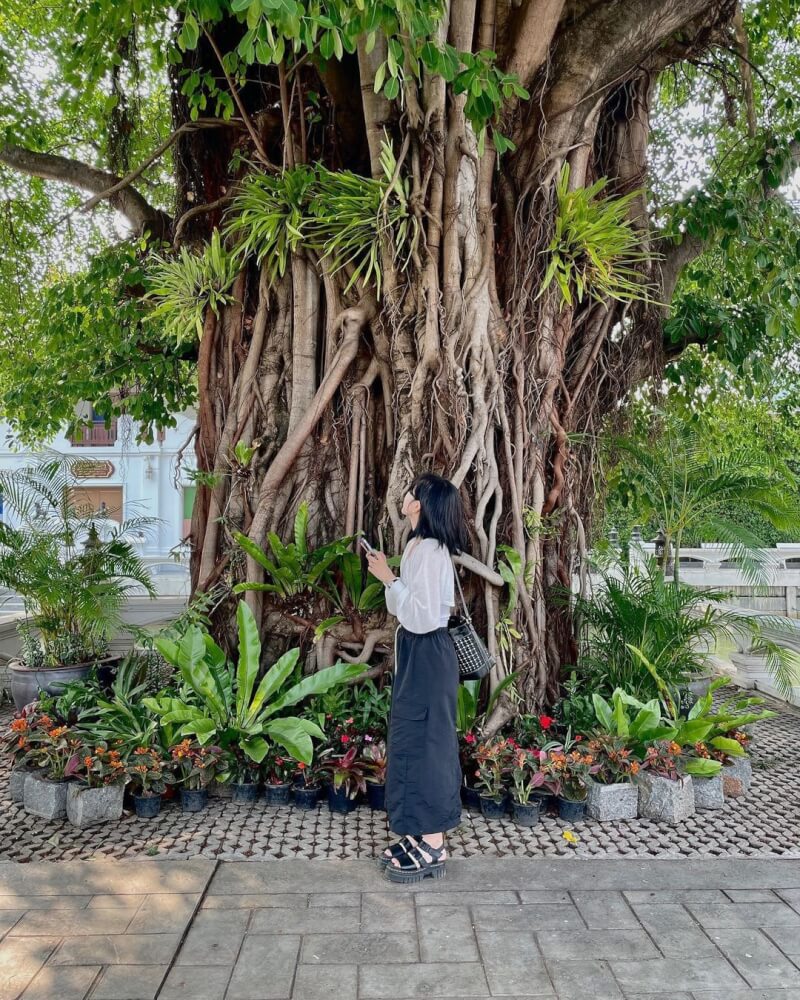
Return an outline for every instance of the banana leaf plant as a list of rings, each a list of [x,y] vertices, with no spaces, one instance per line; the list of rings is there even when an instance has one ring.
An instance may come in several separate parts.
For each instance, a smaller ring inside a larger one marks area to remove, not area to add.
[[[156,646],[165,659],[176,666],[197,701],[191,703],[166,695],[145,699],[144,704],[158,714],[165,723],[178,725],[180,736],[195,736],[202,745],[213,743],[225,750],[237,746],[252,762],[261,763],[273,742],[280,745],[296,760],[309,765],[313,758],[312,737],[323,738],[325,734],[318,724],[309,719],[277,714],[309,696],[322,693],[348,679],[363,673],[366,665],[339,663],[306,677],[289,687],[285,686],[298,661],[300,649],[290,649],[272,665],[256,687],[262,647],[252,610],[241,600],[237,610],[239,643],[238,662],[235,666],[227,662],[225,655],[208,634],[193,625],[177,642],[161,636],[156,639]]]

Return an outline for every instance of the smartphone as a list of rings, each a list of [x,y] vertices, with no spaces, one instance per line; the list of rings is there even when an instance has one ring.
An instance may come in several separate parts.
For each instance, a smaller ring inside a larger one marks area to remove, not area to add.
[[[360,544],[368,554],[377,551],[363,536],[359,540]]]

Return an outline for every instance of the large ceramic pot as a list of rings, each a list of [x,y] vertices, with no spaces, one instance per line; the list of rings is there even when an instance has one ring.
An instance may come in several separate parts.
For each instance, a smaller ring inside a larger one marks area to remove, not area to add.
[[[28,667],[22,661],[14,660],[10,661],[8,667],[11,691],[15,706],[19,710],[37,698],[40,689],[53,696],[60,693],[64,685],[72,681],[83,680],[94,666],[98,666],[98,675],[101,683],[108,684],[113,678],[114,669],[123,657],[113,656],[104,659],[75,665],[36,669]]]

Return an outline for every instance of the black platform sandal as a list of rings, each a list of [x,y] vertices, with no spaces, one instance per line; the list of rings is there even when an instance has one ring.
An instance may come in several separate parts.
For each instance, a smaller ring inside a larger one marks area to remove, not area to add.
[[[407,849],[413,846],[412,842],[409,840],[409,836],[414,836],[414,839],[418,841],[422,839],[422,834],[417,835],[405,835],[397,842],[390,846],[391,858],[382,853],[378,859],[378,867],[383,870],[387,865],[391,863],[392,858],[399,858],[404,855]]]
[[[444,876],[446,860],[441,857],[445,850],[444,841],[440,848],[435,848],[423,839],[420,844],[426,853],[431,857],[432,861],[427,861],[419,846],[411,845],[398,860],[400,866],[395,866],[390,863],[384,868],[384,876],[391,881],[405,883],[412,883],[422,881],[425,877],[440,878]]]

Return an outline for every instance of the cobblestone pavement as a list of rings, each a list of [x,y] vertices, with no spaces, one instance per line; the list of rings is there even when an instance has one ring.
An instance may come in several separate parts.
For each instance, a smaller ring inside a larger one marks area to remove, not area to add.
[[[754,777],[748,796],[727,802],[723,810],[701,813],[674,827],[647,820],[566,823],[552,816],[533,828],[521,828],[510,819],[486,820],[479,813],[464,809],[460,826],[447,834],[447,847],[453,859],[478,856],[527,857],[574,855],[581,857],[771,857],[800,858],[800,711],[768,700],[779,716],[759,725],[753,756]],[[364,804],[346,817],[331,813],[325,803],[310,811],[265,805],[241,806],[221,798],[212,799],[203,813],[183,813],[175,802],[166,804],[156,820],[144,820],[128,813],[118,823],[82,831],[65,822],[47,822],[31,816],[8,798],[6,774],[0,774],[0,860],[21,861],[151,857],[181,859],[200,857],[220,860],[372,858],[394,838],[383,812],[374,812]],[[562,836],[568,828],[579,838],[573,845]]]
[[[400,1000],[464,997],[533,1000],[800,1000],[800,861],[781,859],[539,859],[483,857],[449,860],[446,878],[410,886],[391,885],[371,861],[286,859],[266,862],[156,861],[151,860],[0,864],[0,1000],[330,1000]]]

